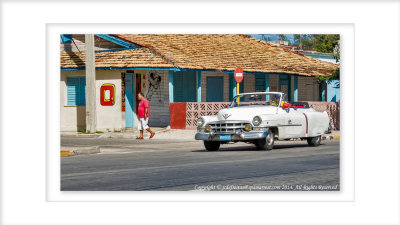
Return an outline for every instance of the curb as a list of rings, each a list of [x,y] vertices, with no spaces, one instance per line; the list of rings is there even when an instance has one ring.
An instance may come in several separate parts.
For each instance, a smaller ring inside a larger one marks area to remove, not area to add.
[[[64,146],[66,147],[61,147],[61,149],[60,153],[61,157],[71,156],[80,155],[91,154],[95,154],[100,153],[100,148],[99,146],[81,147],[75,146],[71,147]]]
[[[62,134],[59,136],[64,137],[71,137],[86,138],[97,138],[101,137],[101,134]]]
[[[138,133],[139,132],[128,133],[120,132],[122,133],[117,132],[119,133],[112,133],[94,134],[61,134],[61,137],[70,138],[108,138],[133,139],[137,137]],[[165,128],[153,132],[157,133],[155,134],[162,133],[163,133],[171,131],[171,129]]]
[[[323,136],[322,135],[321,140],[331,141],[332,140],[340,140],[340,136],[332,135],[328,136]],[[290,141],[299,141],[302,139],[300,138],[294,138],[290,139]]]
[[[61,155],[62,157],[69,156],[73,156],[76,154],[71,150],[61,150]]]
[[[322,136],[322,140],[340,140],[340,136],[336,136],[330,135],[332,136]]]

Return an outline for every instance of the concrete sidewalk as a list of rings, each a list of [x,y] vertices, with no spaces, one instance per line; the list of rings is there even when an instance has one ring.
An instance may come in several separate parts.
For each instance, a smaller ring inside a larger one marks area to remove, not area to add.
[[[139,136],[139,131],[136,131],[132,133],[126,132],[116,133],[86,134],[80,134],[77,132],[61,132],[61,138],[85,138],[104,139],[108,138],[117,139],[130,139],[142,143],[148,142],[149,133],[145,131],[144,134],[144,140],[136,140],[136,137]],[[177,142],[188,141],[194,141],[194,137],[197,130],[178,129],[160,128],[151,128],[156,134],[153,139],[164,140],[176,140]],[[100,147],[98,146],[94,145],[89,147],[77,146],[61,146],[61,156],[70,156],[86,154],[93,154],[100,153]],[[340,140],[340,131],[332,131],[332,133],[323,135],[321,140],[327,141],[336,140]],[[300,139],[293,139],[290,141],[300,141]],[[277,141],[278,143],[282,141]]]
[[[61,138],[65,137],[66,138],[115,138],[119,138],[134,139],[139,136],[139,132],[140,131],[136,130],[133,132],[102,132],[92,133],[72,132],[61,132]],[[152,131],[153,131],[157,134],[169,131],[172,130],[168,127],[151,127]],[[148,137],[149,135],[147,131],[144,131],[144,137]]]

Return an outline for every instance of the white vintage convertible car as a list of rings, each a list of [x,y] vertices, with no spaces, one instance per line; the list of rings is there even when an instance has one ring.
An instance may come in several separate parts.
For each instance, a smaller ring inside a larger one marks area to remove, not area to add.
[[[285,94],[281,92],[256,92],[252,93],[243,93],[236,96],[228,107],[219,111],[217,115],[211,116],[202,116],[197,121],[198,131],[195,136],[195,140],[203,140],[205,148],[209,151],[214,151],[218,150],[221,144],[240,141],[255,144],[259,150],[271,150],[274,145],[274,140],[288,140],[294,138],[306,139],[310,146],[316,146],[320,145],[322,134],[329,133],[331,128],[327,112],[317,112],[313,109],[308,107],[308,104],[294,103],[291,105],[285,101],[287,98]]]

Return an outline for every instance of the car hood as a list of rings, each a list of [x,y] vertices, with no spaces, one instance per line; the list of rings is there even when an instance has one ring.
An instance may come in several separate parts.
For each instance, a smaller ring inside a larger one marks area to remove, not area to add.
[[[260,115],[271,114],[276,114],[277,110],[277,106],[240,106],[238,107],[228,108],[220,110],[217,115],[219,121],[220,120],[246,120],[250,121],[252,120],[254,116]]]

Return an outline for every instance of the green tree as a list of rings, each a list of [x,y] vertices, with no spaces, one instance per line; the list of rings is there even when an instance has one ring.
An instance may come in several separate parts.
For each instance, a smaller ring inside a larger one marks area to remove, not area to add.
[[[329,76],[316,76],[317,82],[322,83],[326,81],[326,82],[330,83],[334,80],[340,80],[340,68],[338,68]],[[337,39],[336,44],[333,50],[333,56],[336,60],[336,62],[340,62],[340,41],[338,40]]]
[[[279,34],[279,36],[280,40],[284,41],[288,40],[287,39],[286,35],[282,34]]]
[[[313,50],[314,47],[313,36],[309,34],[301,34],[300,37],[300,41],[301,49],[309,50]]]
[[[299,34],[294,34],[294,43],[293,44],[298,46],[299,48],[303,47],[301,45],[301,35]]]
[[[333,53],[334,49],[338,42],[340,38],[340,35],[336,34],[294,34],[294,44],[298,46],[301,49],[307,50],[311,50],[326,53]]]
[[[313,35],[315,44],[314,50],[319,52],[328,53],[333,53],[334,50],[339,41],[340,37],[340,35],[336,34],[327,34],[329,35],[324,34],[318,35],[320,34],[316,35]]]

